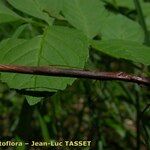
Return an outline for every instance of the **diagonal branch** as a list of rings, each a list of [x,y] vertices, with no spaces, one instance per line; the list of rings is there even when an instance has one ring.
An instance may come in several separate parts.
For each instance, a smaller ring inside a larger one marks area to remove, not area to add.
[[[150,78],[148,77],[141,77],[133,75],[128,74],[123,72],[107,72],[89,71],[73,69],[69,69],[50,67],[40,67],[26,66],[8,65],[4,65],[0,64],[0,72],[18,73],[25,74],[39,75],[48,76],[64,77],[79,78],[84,78],[100,80],[118,80],[122,81],[131,82],[139,84],[144,84],[142,85],[150,86]]]

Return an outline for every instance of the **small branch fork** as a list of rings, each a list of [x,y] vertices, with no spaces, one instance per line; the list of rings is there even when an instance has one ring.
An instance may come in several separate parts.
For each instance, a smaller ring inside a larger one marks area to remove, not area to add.
[[[40,67],[28,66],[10,65],[4,65],[0,64],[0,72],[18,73],[25,74],[39,75],[46,76],[66,77],[77,78],[83,78],[99,80],[118,80],[122,81],[131,82],[143,85],[150,86],[150,78],[148,77],[141,77],[129,74],[122,72],[104,72],[94,71],[90,71],[75,69],[69,69],[50,67]]]

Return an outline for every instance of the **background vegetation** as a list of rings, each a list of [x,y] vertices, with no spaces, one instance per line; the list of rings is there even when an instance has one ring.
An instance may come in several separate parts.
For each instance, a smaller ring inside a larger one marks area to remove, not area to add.
[[[49,66],[49,65],[73,68],[84,68],[89,70],[110,71],[123,71],[129,73],[145,76],[149,76],[150,54],[150,4],[149,0],[141,1],[133,0],[73,0],[0,0],[0,64],[6,64],[29,65],[38,66],[42,65]],[[137,149],[146,150],[150,149],[150,113],[149,109],[150,103],[149,99],[150,95],[149,88],[141,85],[130,83],[111,81],[101,81],[82,79],[77,80],[60,78],[44,77],[14,74],[1,73],[0,92],[0,141],[11,140],[29,142],[33,140],[37,141],[60,140],[92,140],[92,147],[80,148],[90,150],[115,150],[120,149],[124,150]],[[25,147],[13,149],[31,149],[24,146]],[[72,149],[68,147],[66,149]]]

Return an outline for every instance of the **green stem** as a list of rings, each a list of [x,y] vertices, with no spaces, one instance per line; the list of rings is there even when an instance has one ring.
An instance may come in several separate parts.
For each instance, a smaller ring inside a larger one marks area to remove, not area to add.
[[[134,0],[135,6],[136,9],[139,17],[139,22],[141,25],[144,31],[145,35],[145,44],[150,45],[149,34],[145,20],[141,6],[139,0]]]

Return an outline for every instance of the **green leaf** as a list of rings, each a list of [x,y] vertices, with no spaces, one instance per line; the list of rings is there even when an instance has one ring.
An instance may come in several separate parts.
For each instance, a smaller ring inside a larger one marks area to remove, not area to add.
[[[124,40],[137,41],[143,43],[144,39],[144,33],[142,27],[136,22],[131,20],[124,16],[120,15],[111,15],[102,23],[101,28],[102,39],[104,40],[115,39],[120,39]]]
[[[142,5],[142,9],[145,19],[148,29],[149,31],[150,29],[150,3],[143,3]]]
[[[28,102],[30,106],[34,105],[40,102],[42,98],[30,96],[25,96],[27,101]]]
[[[49,17],[47,13],[43,12],[43,7],[42,9],[41,5],[38,1],[32,0],[22,0],[24,1],[18,0],[7,0],[13,7],[27,14],[40,19],[45,20],[50,26],[52,23],[52,21],[53,19]]]
[[[115,40],[99,41],[94,41],[94,39],[91,43],[92,47],[93,47],[98,50],[102,52],[117,58],[121,58],[133,61],[134,62],[138,62],[146,65],[150,65],[150,48],[141,44],[140,44],[137,42],[121,40]]]
[[[25,29],[28,25],[29,24],[24,24],[20,26],[16,29],[16,30],[12,36],[12,38],[18,38],[20,35]]]
[[[150,29],[150,3],[148,2],[143,1],[145,0],[139,0],[142,10],[143,13],[147,24],[149,31]],[[133,0],[115,0],[115,3],[117,6],[126,7],[130,9],[135,9],[135,5]],[[108,1],[113,4],[113,0],[106,0]]]
[[[146,23],[149,31],[150,29],[150,16],[147,16],[146,19]]]
[[[103,3],[98,0],[64,0],[64,2],[63,13],[65,17],[69,22],[71,24],[78,29],[83,31],[88,37],[92,38],[98,34],[100,29],[100,25],[106,17],[108,14],[108,13],[105,9],[103,5]]]
[[[1,0],[0,1],[0,23],[6,23],[20,20],[22,18],[19,16],[10,9],[6,7],[3,1]]]
[[[135,9],[135,7],[134,0],[105,0],[107,2],[112,4],[116,7],[125,7],[129,9]],[[145,2],[143,0],[139,0],[141,5],[142,4]],[[102,0],[102,1],[103,1],[103,0]]]
[[[88,56],[88,41],[86,37],[80,32],[76,30],[65,27],[59,27],[53,26],[48,28],[45,32],[43,36],[39,36],[29,40],[19,39],[9,39],[5,40],[0,43],[0,64],[10,64],[30,66],[47,66],[52,65],[63,66],[83,68],[86,60]],[[11,88],[32,88],[38,90],[46,90],[48,89],[53,91],[57,89],[61,90],[65,89],[68,84],[72,84],[74,80],[69,78],[63,78],[39,76],[29,75],[18,74],[2,73],[1,76],[2,81],[6,81]]]
[[[129,9],[135,10],[135,7],[134,0],[114,0],[116,1],[112,0],[105,0],[106,2],[110,3],[116,7],[125,7]],[[147,26],[150,31],[150,3],[146,1],[142,0],[139,0],[142,10],[142,11],[144,15]],[[102,0],[100,0],[102,1],[104,0]]]
[[[136,8],[135,7],[134,2],[133,0],[115,0],[116,4],[121,7],[126,7],[132,9]],[[114,0],[112,0],[112,1],[113,1]]]
[[[4,93],[4,92],[9,90],[9,88],[7,84],[0,81],[0,93]]]
[[[63,0],[36,0],[40,5],[41,8],[47,12],[52,16],[56,17],[59,16],[59,12],[62,10],[63,4]]]

